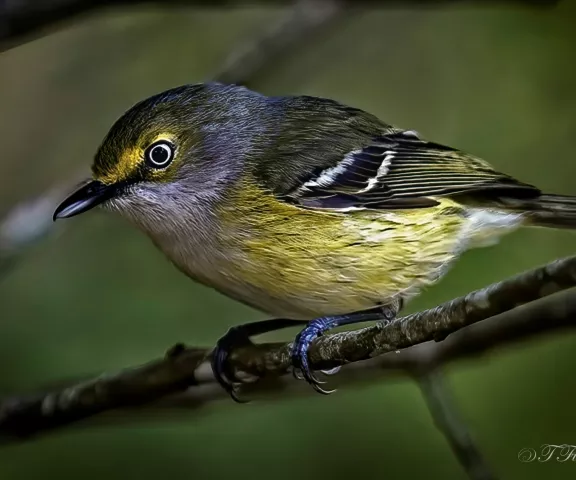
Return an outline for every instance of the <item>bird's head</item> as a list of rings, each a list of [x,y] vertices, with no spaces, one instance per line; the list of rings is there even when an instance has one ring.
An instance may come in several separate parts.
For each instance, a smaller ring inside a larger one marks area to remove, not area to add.
[[[267,111],[262,104],[267,98],[241,87],[216,84],[198,84],[180,87],[155,95],[135,105],[116,121],[104,139],[96,154],[92,167],[92,179],[60,204],[54,214],[54,219],[71,217],[100,205],[139,220],[150,222],[166,216],[183,214],[192,209],[198,210],[197,204],[215,199],[224,187],[240,175],[243,161],[255,147],[255,138],[264,139],[263,122],[254,121],[259,113]]]

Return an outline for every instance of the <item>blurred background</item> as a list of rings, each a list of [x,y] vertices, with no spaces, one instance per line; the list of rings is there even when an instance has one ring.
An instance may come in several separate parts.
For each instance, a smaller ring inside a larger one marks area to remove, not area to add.
[[[557,193],[576,194],[574,148],[576,125],[576,2],[564,1],[554,8],[534,9],[509,5],[412,7],[368,8],[342,14],[336,23],[250,78],[249,86],[267,94],[303,94],[329,97],[368,110],[395,125],[416,130],[428,138],[475,153],[503,171]],[[0,448],[0,480],[14,480],[56,476],[61,479],[186,478],[316,479],[321,478],[466,478],[443,437],[436,429],[415,382],[399,379],[341,389],[329,398],[317,395],[240,405],[226,399],[201,409],[147,422],[65,429],[31,441]],[[59,185],[72,185],[82,173],[88,174],[93,153],[112,122],[136,101],[169,87],[211,79],[228,56],[287,15],[287,8],[256,6],[232,8],[142,7],[107,10],[80,17],[51,34],[0,53],[0,219],[19,203]],[[195,284],[177,272],[141,234],[119,218],[99,212],[72,219],[31,250],[0,281],[0,394],[26,392],[69,377],[116,370],[156,358],[177,341],[209,347],[230,325],[265,318],[261,314]],[[516,456],[521,449],[546,444],[576,444],[574,368],[576,337],[568,333],[500,350],[480,359],[455,364],[446,371],[463,418],[494,470],[504,479],[576,478],[576,462],[521,463]],[[523,230],[508,237],[496,246],[467,253],[445,279],[410,305],[410,311],[427,307],[576,251],[575,236],[565,231]],[[289,339],[295,331],[289,330],[262,339]]]

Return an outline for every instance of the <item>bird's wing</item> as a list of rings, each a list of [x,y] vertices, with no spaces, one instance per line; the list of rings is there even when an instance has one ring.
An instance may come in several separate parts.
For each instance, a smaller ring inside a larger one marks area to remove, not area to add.
[[[482,194],[496,197],[507,196],[522,198],[537,196],[540,192],[536,187],[522,183],[507,175],[497,172],[486,162],[455,149],[423,140],[415,132],[399,130],[375,139],[363,148],[349,153],[335,165],[325,169],[307,179],[297,188],[286,195],[287,199],[305,207],[344,210],[367,209],[390,209],[430,207],[439,204],[434,198],[462,194]]]

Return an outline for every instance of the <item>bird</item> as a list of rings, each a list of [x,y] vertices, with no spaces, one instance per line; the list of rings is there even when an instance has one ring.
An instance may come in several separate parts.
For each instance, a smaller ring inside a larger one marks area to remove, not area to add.
[[[179,86],[157,93],[133,105],[115,121],[97,149],[92,165],[92,178],[62,201],[53,214],[53,220],[75,216],[98,206],[121,215],[143,232],[178,269],[193,280],[272,317],[266,320],[235,326],[219,339],[211,360],[214,376],[236,401],[238,381],[226,365],[231,350],[254,335],[292,326],[303,325],[291,346],[293,372],[319,392],[328,394],[311,368],[307,349],[316,338],[335,327],[370,321],[391,322],[406,303],[424,289],[440,280],[465,250],[495,244],[504,235],[524,226],[574,229],[576,225],[576,196],[543,193],[539,188],[496,170],[487,161],[458,149],[425,139],[418,132],[393,126],[366,111],[326,98],[303,95],[268,96],[240,85],[206,82]]]

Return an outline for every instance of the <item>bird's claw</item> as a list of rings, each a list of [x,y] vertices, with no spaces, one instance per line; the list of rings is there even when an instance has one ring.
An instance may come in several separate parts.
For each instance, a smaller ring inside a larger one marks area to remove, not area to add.
[[[342,369],[340,368],[342,367],[338,366],[328,370],[321,370],[322,373],[327,376],[331,376],[336,374]]]
[[[292,347],[291,356],[294,377],[299,380],[304,380],[310,385],[319,393],[327,395],[332,393],[336,390],[327,390],[321,387],[325,382],[318,379],[311,369],[308,354],[308,350],[312,342],[317,338],[322,335],[323,332],[329,328],[322,319],[312,322],[298,334]]]
[[[216,380],[235,402],[240,403],[248,403],[248,401],[240,399],[238,395],[239,389],[237,379],[233,377],[226,367],[226,363],[231,349],[240,345],[245,344],[250,342],[249,338],[239,329],[232,327],[223,337],[219,339],[211,355],[211,367]]]
[[[301,371],[302,370],[296,369],[298,368],[293,367],[293,375],[296,380],[304,380],[304,377]]]
[[[228,364],[228,358],[232,350],[236,348],[251,345],[250,337],[305,323],[305,321],[280,318],[275,318],[246,324],[238,325],[229,329],[225,335],[219,339],[212,353],[210,363],[215,378],[225,391],[231,396],[233,400],[239,403],[247,403],[247,401],[240,399],[238,395],[239,391],[239,387],[243,382],[235,377]]]

